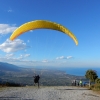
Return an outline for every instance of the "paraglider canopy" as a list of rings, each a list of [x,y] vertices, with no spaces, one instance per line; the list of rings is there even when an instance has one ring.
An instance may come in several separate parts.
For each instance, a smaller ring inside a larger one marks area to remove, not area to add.
[[[23,24],[14,31],[10,37],[10,40],[13,40],[23,33],[31,30],[40,29],[44,29],[42,28],[46,29],[50,29],[59,31],[64,33],[71,37],[74,41],[76,45],[78,45],[78,41],[73,33],[65,27],[60,24],[53,22],[45,20],[36,20],[34,21],[28,22],[24,24]]]

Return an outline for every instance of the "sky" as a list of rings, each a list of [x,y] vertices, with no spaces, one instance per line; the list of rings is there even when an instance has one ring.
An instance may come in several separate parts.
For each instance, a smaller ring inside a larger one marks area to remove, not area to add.
[[[5,62],[20,66],[39,67],[37,66],[44,67],[56,67],[54,68],[61,67],[100,67],[100,0],[0,0],[0,62]],[[70,30],[76,37],[78,41],[78,46],[76,46],[73,40],[67,35],[61,32],[55,30],[45,29],[40,29],[29,31],[25,33],[24,33],[18,37],[13,41],[10,41],[10,37],[14,30],[23,24],[30,21],[34,21],[35,20],[47,20],[58,23],[64,26]]]

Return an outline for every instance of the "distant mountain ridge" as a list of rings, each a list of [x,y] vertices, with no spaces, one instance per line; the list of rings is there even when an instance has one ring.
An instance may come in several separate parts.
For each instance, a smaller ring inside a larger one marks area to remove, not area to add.
[[[3,62],[0,62],[0,71],[20,71],[20,67],[19,67],[15,65]]]
[[[39,69],[35,68],[27,68],[19,67],[15,65],[7,63],[1,62],[0,63],[0,80],[1,84],[3,82],[11,82],[18,83],[26,85],[33,85],[34,81],[33,76],[36,74],[40,75],[40,83],[41,85],[50,86],[61,86],[70,85],[72,80],[74,79],[78,80],[82,79],[86,79],[82,76],[78,76],[66,74],[66,72],[65,71],[61,71],[56,69],[55,70],[42,68],[43,69],[37,68]]]

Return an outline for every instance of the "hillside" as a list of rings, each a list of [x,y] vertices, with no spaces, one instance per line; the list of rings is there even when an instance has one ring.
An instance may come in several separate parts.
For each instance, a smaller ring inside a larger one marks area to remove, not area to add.
[[[19,83],[23,85],[33,85],[33,77],[35,74],[39,74],[41,78],[40,79],[40,84],[42,85],[55,86],[59,85],[60,86],[71,85],[71,81],[74,79],[78,80],[82,79],[86,79],[85,78],[84,76],[79,76],[71,75],[67,74],[63,71],[48,69],[44,69],[28,68],[22,68],[11,64],[5,63],[1,63],[0,70],[0,81],[4,83],[5,82],[10,82]]]
[[[20,71],[20,67],[16,66],[12,64],[1,62],[0,63],[0,71]]]

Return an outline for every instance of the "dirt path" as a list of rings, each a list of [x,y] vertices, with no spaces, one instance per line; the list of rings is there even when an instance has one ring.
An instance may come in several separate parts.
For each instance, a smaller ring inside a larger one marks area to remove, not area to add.
[[[64,86],[60,86],[56,87],[58,86],[48,87],[40,87],[39,89],[36,87],[32,86],[29,86],[25,87],[9,87],[1,89],[0,90],[0,100],[100,100],[100,95],[98,95],[90,90],[83,88],[74,87]]]

